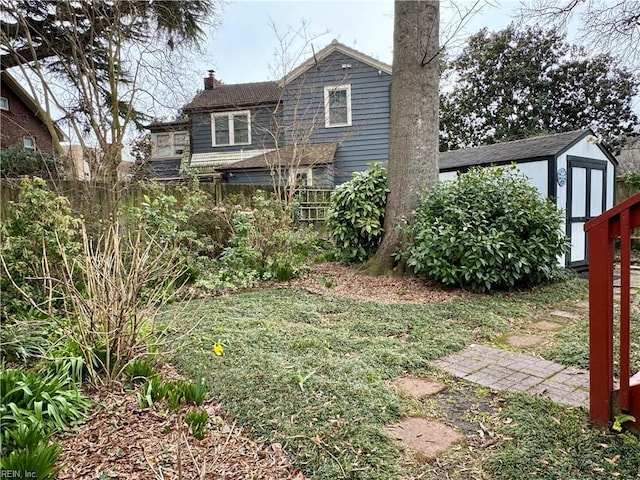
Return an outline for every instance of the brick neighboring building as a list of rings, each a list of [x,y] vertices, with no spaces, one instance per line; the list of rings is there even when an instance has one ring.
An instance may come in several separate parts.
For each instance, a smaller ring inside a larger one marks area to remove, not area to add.
[[[42,119],[47,113],[43,111],[34,98],[6,71],[1,71],[0,76],[0,147],[5,148],[15,146],[19,146],[29,150],[33,150],[51,154],[55,153],[52,137]],[[59,139],[64,141],[64,134],[58,130]]]

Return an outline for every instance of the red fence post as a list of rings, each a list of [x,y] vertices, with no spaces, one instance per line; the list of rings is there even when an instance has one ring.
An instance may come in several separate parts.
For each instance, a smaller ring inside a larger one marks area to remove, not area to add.
[[[590,355],[589,359],[590,379],[590,419],[595,424],[606,426],[611,418],[611,395],[613,388],[613,274],[614,248],[613,241],[609,235],[608,223],[604,222],[589,232],[589,345]]]

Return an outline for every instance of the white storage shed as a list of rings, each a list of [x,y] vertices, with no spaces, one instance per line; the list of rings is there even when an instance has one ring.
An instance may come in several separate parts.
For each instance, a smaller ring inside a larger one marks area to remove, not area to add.
[[[475,166],[499,166],[512,164],[529,178],[530,183],[540,191],[541,196],[550,198],[564,214],[566,235],[571,240],[571,249],[564,260],[566,267],[583,268],[588,266],[588,242],[583,228],[585,223],[613,206],[615,201],[615,181],[617,162],[614,156],[600,143],[592,130],[587,129],[564,133],[538,136],[526,139],[439,153],[440,181],[456,178],[457,174]]]

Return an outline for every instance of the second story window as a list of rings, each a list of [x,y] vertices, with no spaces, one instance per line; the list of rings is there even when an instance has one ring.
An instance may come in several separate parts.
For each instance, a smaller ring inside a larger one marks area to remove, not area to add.
[[[339,85],[341,86],[325,87],[324,92],[325,114],[325,127],[330,127],[351,126],[351,92],[350,85]]]
[[[173,157],[182,155],[188,143],[188,132],[168,132],[166,133],[159,133],[155,134],[155,140],[154,144],[155,148],[155,157]]]
[[[9,103],[7,98],[5,97],[0,97],[0,110],[9,110]]]
[[[247,145],[251,143],[251,132],[250,111],[240,111],[238,112],[212,113],[212,140],[213,146]]]

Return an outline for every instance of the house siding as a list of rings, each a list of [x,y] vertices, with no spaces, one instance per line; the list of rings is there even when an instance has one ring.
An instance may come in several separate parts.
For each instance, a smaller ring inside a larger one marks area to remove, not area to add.
[[[213,146],[211,122],[211,111],[190,113],[192,133],[191,134],[191,150],[193,154],[216,152],[232,152],[244,149],[248,150],[270,148],[275,148],[275,142],[272,134],[275,130],[274,125],[274,114],[275,106],[230,109],[226,109],[215,113],[250,110],[251,120],[251,144],[245,145]]]
[[[293,127],[286,132],[285,141],[289,143],[297,135],[298,139],[309,132],[308,143],[323,143],[336,142],[340,143],[335,155],[333,174],[335,184],[340,184],[351,179],[352,173],[366,169],[369,162],[387,162],[390,122],[390,91],[391,75],[381,71],[340,52],[334,52],[314,66],[287,84],[283,97],[283,122]],[[350,85],[351,97],[351,126],[325,128],[324,95],[324,87]],[[349,64],[351,68],[342,68]]]
[[[9,110],[0,110],[1,136],[1,147],[5,148],[13,146],[23,147],[23,137],[34,137],[37,151],[51,154],[55,153],[52,138],[48,130],[44,124],[18,96],[3,82],[1,85],[1,96],[7,98],[9,106]]]
[[[173,179],[180,177],[181,159],[179,158],[167,158],[169,159],[157,160],[153,160],[149,162],[151,169],[151,177],[160,180]]]

